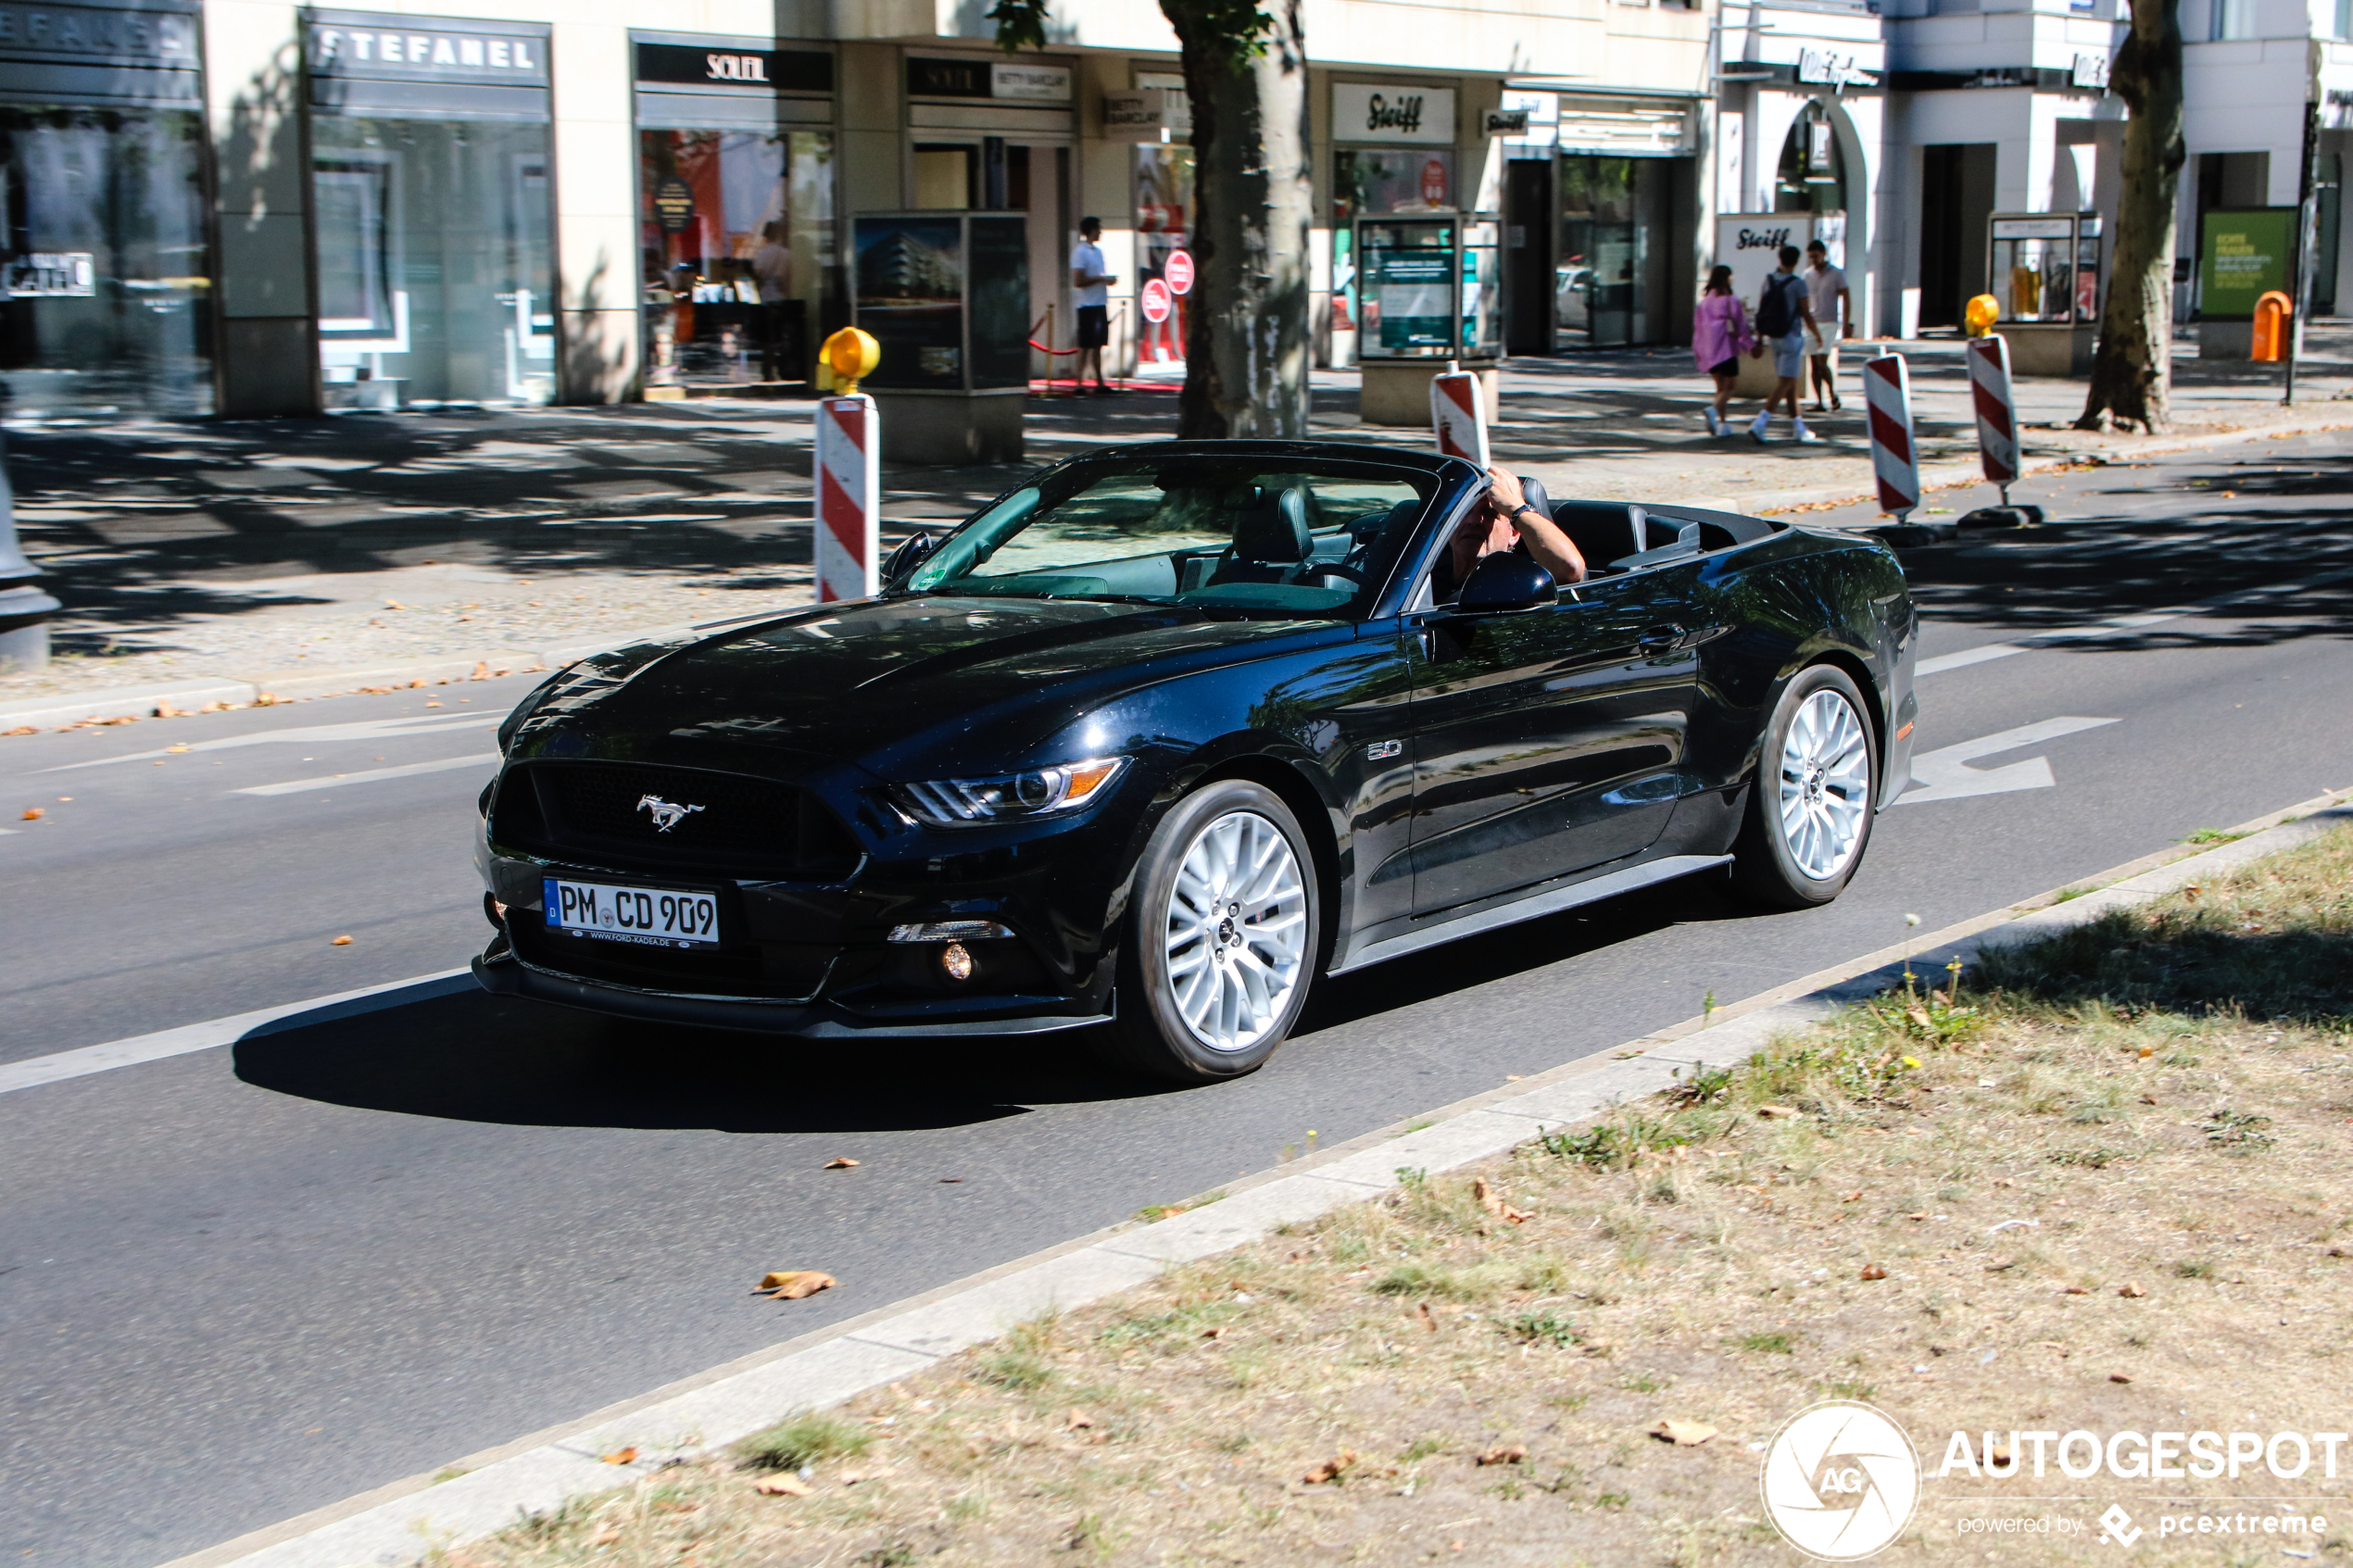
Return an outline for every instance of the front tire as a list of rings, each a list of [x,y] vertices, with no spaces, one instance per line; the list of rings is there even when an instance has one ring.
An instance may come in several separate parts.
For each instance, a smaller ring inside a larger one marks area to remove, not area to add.
[[[1312,853],[1297,819],[1274,792],[1243,779],[1208,784],[1178,803],[1156,829],[1139,864],[1121,947],[1116,1020],[1109,1029],[1111,1054],[1126,1069],[1170,1081],[1191,1084],[1239,1077],[1263,1066],[1294,1024],[1306,1000],[1317,957],[1321,910]]]
[[[1838,897],[1861,862],[1878,805],[1879,749],[1861,694],[1849,675],[1834,666],[1816,665],[1802,671],[1785,688],[1766,728],[1755,778],[1734,849],[1733,885],[1743,897],[1766,908],[1791,910],[1824,905]]]

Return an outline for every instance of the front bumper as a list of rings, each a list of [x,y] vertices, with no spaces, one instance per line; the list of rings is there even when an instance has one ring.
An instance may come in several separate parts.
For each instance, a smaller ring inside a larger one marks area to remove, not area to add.
[[[1090,1002],[1042,997],[1000,997],[906,1005],[883,1012],[855,1013],[826,1003],[774,1002],[730,997],[677,994],[588,981],[529,965],[517,959],[502,935],[471,965],[479,985],[494,995],[520,997],[625,1018],[809,1038],[950,1037],[1038,1034],[1087,1027],[1109,1022],[1112,1015]]]

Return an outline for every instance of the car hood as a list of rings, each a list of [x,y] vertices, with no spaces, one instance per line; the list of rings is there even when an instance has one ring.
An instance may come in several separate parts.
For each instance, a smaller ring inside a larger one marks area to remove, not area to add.
[[[1216,618],[1192,608],[1067,600],[920,596],[820,608],[752,623],[649,641],[582,660],[553,680],[513,737],[512,756],[591,756],[686,761],[689,755],[740,747],[820,759],[875,758],[919,738],[988,738],[1015,746],[1037,742],[1113,692],[1178,670],[1229,661],[1282,639],[1351,633],[1337,622]]]

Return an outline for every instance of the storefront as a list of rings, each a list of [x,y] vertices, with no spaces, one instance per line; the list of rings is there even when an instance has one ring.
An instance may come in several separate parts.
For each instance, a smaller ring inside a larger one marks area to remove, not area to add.
[[[824,327],[846,319],[838,258],[834,122],[835,56],[824,49],[776,47],[773,41],[633,33],[647,386],[650,396],[689,386],[807,382]]]
[[[0,382],[12,416],[184,416],[212,410],[209,249],[207,243],[198,6],[191,0],[142,0],[136,5],[0,6],[0,201],[6,227],[0,249],[6,295],[0,301]]]
[[[328,407],[373,408],[547,402],[555,393],[555,361],[548,31],[541,25],[314,10],[308,17],[310,148],[321,363]]]
[[[1066,56],[910,51],[903,56],[909,190],[913,209],[1026,212],[1027,320],[1033,336],[1051,332],[1056,346],[1068,346],[1075,335],[1069,301],[1068,246],[1078,217],[1072,209],[1076,61]],[[1032,355],[1032,375],[1050,373],[1046,356]]]
[[[1408,83],[1335,81],[1331,83],[1331,362],[1336,365],[1353,363],[1362,320],[1353,235],[1355,219],[1452,209],[1467,200],[1459,178],[1457,141],[1457,91],[1454,87]]]

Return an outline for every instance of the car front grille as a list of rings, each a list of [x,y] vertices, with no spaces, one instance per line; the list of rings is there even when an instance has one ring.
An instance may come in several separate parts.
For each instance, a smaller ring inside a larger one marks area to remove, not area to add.
[[[492,825],[493,841],[534,855],[657,874],[698,870],[740,878],[838,882],[855,871],[862,852],[846,826],[822,801],[799,788],[741,774],[645,764],[553,760],[526,763],[510,771],[498,787]]]

